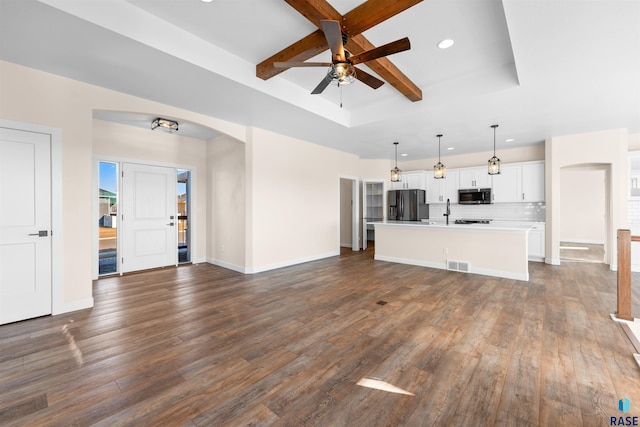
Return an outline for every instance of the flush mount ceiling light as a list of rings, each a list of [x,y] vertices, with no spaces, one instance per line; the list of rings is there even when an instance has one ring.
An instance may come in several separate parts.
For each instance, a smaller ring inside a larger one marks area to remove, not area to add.
[[[437,47],[441,49],[447,49],[453,46],[455,42],[451,39],[444,39],[437,44]]]
[[[446,169],[445,165],[441,163],[440,158],[440,148],[441,146],[440,139],[443,135],[441,134],[437,134],[438,140],[438,145],[439,151],[438,162],[434,167],[434,178],[437,179],[441,179],[445,178],[446,170]]]
[[[151,130],[161,130],[170,133],[175,133],[178,129],[178,122],[172,120],[161,118],[157,118],[151,122]]]
[[[494,153],[493,157],[488,160],[488,174],[491,175],[495,175],[500,174],[500,159],[496,157],[495,153],[496,139],[496,128],[499,126],[496,124],[491,126],[492,129],[493,127],[494,133],[494,148],[493,153]]]
[[[400,175],[401,171],[397,166],[397,150],[399,142],[394,142],[395,148],[395,166],[391,171],[391,181],[394,182],[399,182],[400,180]]]

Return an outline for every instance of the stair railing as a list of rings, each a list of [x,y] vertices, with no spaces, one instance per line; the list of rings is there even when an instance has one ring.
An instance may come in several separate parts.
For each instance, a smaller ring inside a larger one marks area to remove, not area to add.
[[[634,321],[631,311],[631,242],[640,242],[640,236],[632,236],[630,230],[626,229],[617,229],[618,266],[617,271],[617,310],[615,316],[619,319],[630,321]]]

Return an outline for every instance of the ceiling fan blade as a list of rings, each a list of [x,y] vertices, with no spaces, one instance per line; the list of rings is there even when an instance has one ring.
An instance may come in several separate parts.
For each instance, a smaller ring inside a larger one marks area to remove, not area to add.
[[[362,70],[363,69],[356,68],[356,79],[374,89],[378,88],[384,84],[384,82],[376,77]]]
[[[311,93],[312,94],[319,94],[323,92],[329,84],[330,82],[330,80],[325,77],[322,80]]]
[[[321,23],[323,31],[328,43],[330,49],[332,53],[332,57],[333,61],[345,61],[345,56],[343,44],[342,39],[342,34],[339,22],[330,20],[322,20]]]
[[[405,51],[410,49],[410,41],[406,36],[405,38],[392,42],[370,50],[352,56],[348,59],[354,64],[362,63],[400,52]]]
[[[329,62],[296,62],[290,61],[292,62],[274,62],[273,64],[274,68],[282,68],[303,67],[329,67],[333,64]]]

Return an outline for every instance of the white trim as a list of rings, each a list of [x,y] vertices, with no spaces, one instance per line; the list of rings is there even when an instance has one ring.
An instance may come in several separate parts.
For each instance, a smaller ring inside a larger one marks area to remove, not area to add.
[[[603,245],[607,242],[600,240],[579,239],[569,238],[562,238],[561,237],[560,242],[576,243],[587,244],[599,244]]]
[[[223,261],[217,260],[210,258],[206,258],[206,262],[210,264],[225,268],[231,270],[246,274],[244,265],[242,266],[230,263]]]
[[[351,181],[352,185],[352,195],[351,193],[352,201],[352,225],[351,244],[346,244],[341,242],[341,227],[339,222],[338,231],[338,250],[342,247],[351,247],[353,251],[360,251],[359,236],[359,197],[358,184],[359,182],[357,177],[345,175],[338,175],[338,218],[341,218],[341,181],[342,179]]]
[[[561,265],[560,261],[559,259],[545,258],[544,261],[546,264],[555,265]]]
[[[479,268],[474,268],[472,265],[467,273],[510,279],[524,281],[529,281],[529,273],[516,273],[507,271]],[[375,260],[390,262],[413,265],[430,268],[447,270],[447,266],[446,263],[429,262],[428,261],[391,257],[378,255],[374,255]],[[466,273],[463,272],[451,270],[452,272],[459,273]]]
[[[60,306],[55,308],[58,310],[53,312],[52,315],[56,315],[70,312],[92,308],[94,305],[94,297],[87,299],[78,301],[74,301],[66,303],[64,303]]]
[[[340,254],[339,249],[338,251],[334,251],[323,254],[310,257],[296,259],[285,262],[268,265],[255,268],[246,268],[244,272],[246,274],[254,274],[258,273],[277,269],[291,266],[295,265],[319,260],[335,256],[339,256]]]
[[[63,138],[62,129],[29,123],[0,119],[0,127],[4,127],[13,129],[50,135],[51,141],[51,219],[52,270],[51,272],[52,294],[52,305],[51,310],[52,314],[57,314],[66,312],[65,310],[63,282],[63,239],[64,235],[63,228],[62,171],[62,158]]]

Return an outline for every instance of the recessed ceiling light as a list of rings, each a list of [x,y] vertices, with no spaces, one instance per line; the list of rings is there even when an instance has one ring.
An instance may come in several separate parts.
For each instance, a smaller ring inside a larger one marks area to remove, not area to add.
[[[506,141],[507,143],[515,141],[515,139],[513,138],[512,138],[505,139],[505,143]]]
[[[437,44],[437,47],[441,49],[445,49],[449,48],[455,44],[454,40],[450,39],[444,39]]]
[[[449,147],[446,149],[450,151],[456,149],[453,147]]]
[[[200,0],[205,3],[209,3],[213,1],[214,0]]]
[[[408,156],[408,154],[406,153],[402,153],[401,156],[404,157]]]

